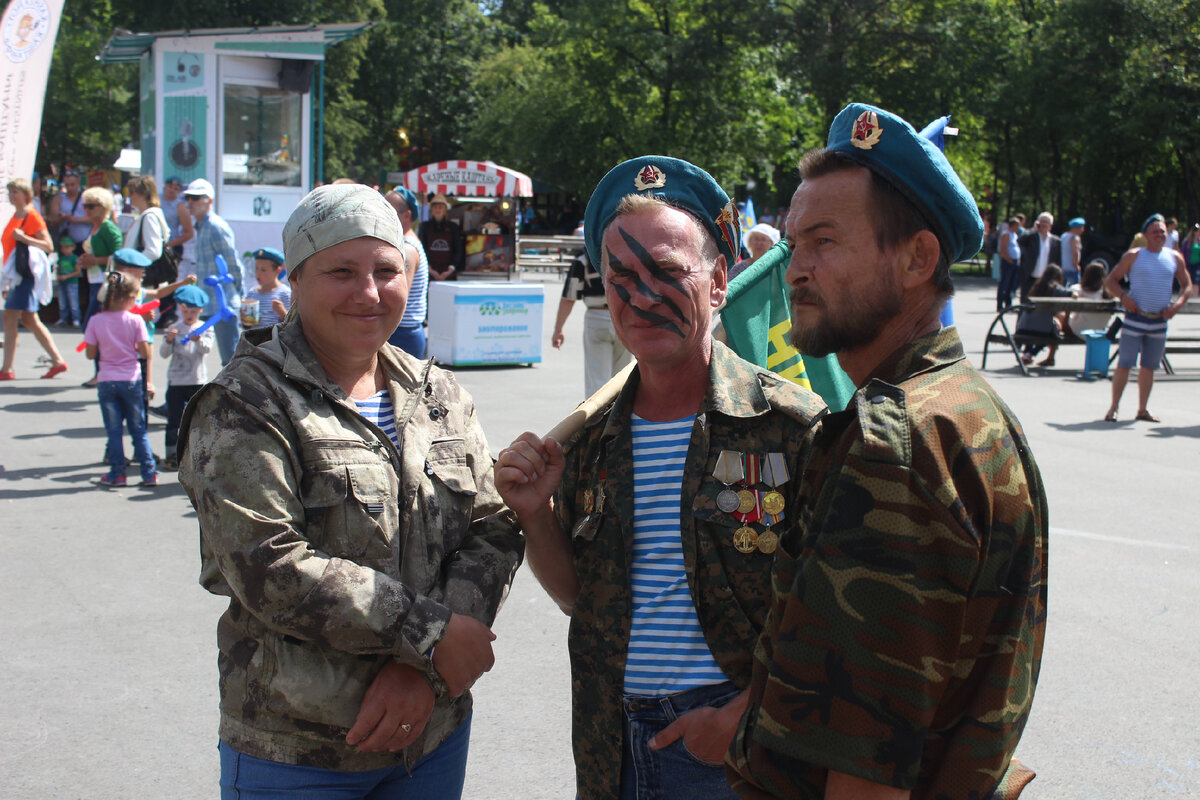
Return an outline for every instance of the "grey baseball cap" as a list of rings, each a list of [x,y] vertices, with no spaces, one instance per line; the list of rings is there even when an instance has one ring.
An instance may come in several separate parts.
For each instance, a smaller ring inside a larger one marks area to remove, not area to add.
[[[396,212],[378,191],[362,184],[341,184],[318,187],[302,199],[290,216],[283,232],[285,266],[289,274],[294,275],[297,268],[311,255],[343,242],[362,237],[373,237],[395,246],[398,250],[402,248],[403,232]]]

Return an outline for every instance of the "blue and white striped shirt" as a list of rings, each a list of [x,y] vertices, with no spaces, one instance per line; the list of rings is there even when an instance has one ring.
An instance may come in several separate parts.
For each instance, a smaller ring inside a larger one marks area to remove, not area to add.
[[[362,416],[383,430],[399,450],[400,446],[397,435],[394,414],[394,407],[386,387],[365,400],[354,400],[355,405]]]
[[[427,312],[428,273],[429,266],[427,256],[419,240],[415,235],[411,237],[406,236],[404,241],[416,250],[419,260],[410,289],[404,314],[399,325],[409,327],[425,323]]]
[[[695,416],[668,422],[652,422],[631,416],[634,470],[634,511],[631,580],[633,601],[632,622],[624,682],[627,695],[659,695],[672,694],[728,680],[713,658],[703,634],[688,583],[681,540],[681,491],[686,457]]]

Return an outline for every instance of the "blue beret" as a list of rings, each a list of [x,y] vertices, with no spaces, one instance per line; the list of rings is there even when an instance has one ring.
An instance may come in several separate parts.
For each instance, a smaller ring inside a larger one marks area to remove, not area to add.
[[[139,251],[131,248],[120,248],[113,255],[114,263],[120,266],[139,268],[143,269],[149,267],[153,262]]]
[[[601,265],[601,243],[604,231],[613,218],[622,199],[629,195],[640,194],[657,198],[696,217],[714,239],[721,254],[725,255],[727,268],[734,265],[741,240],[738,212],[728,196],[708,173],[692,164],[675,158],[651,155],[626,161],[610,170],[596,186],[585,211],[585,243],[593,265]]]
[[[174,296],[177,302],[189,306],[201,308],[207,305],[209,301],[209,297],[206,292],[197,286],[193,285],[189,285],[178,288],[174,293]]]
[[[282,267],[285,262],[285,257],[283,252],[277,249],[268,247],[257,249],[253,254],[254,259],[263,259],[271,261]]]
[[[1085,219],[1081,217],[1077,217],[1072,219],[1068,223],[1068,228],[1080,227],[1086,225]]]
[[[916,206],[934,230],[950,263],[961,261],[978,254],[983,242],[983,223],[974,199],[939,148],[897,115],[869,105],[854,103],[842,110],[831,125],[826,147],[880,175]]]
[[[1142,225],[1141,232],[1145,233],[1152,224],[1156,222],[1165,222],[1164,216],[1159,213],[1155,213],[1146,219]]]
[[[417,196],[410,190],[403,186],[397,186],[393,191],[403,198],[410,211],[416,219],[419,217],[419,202]]]

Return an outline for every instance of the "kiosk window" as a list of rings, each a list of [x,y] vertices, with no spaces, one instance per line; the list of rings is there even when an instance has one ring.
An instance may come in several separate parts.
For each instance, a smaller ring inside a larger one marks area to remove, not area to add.
[[[295,91],[255,86],[226,84],[224,88],[224,131],[223,182],[228,185],[268,185],[297,187],[301,185],[301,140],[303,94]]]

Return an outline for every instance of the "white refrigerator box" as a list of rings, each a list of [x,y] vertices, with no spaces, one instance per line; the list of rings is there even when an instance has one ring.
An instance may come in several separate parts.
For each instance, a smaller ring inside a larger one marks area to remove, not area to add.
[[[544,288],[541,284],[498,282],[430,282],[428,297],[428,354],[440,363],[450,365],[532,364],[542,361],[542,340]]]

